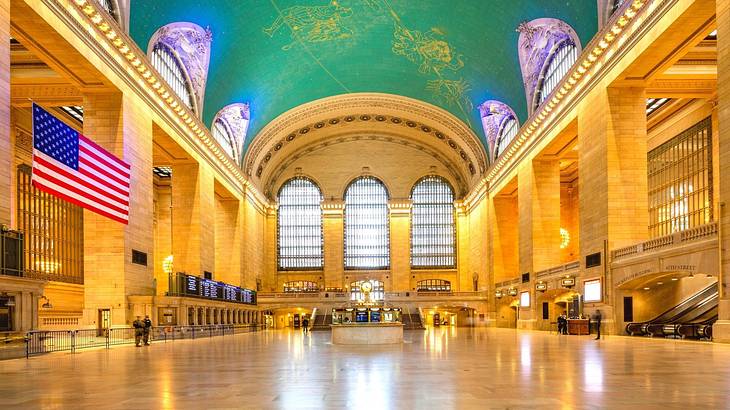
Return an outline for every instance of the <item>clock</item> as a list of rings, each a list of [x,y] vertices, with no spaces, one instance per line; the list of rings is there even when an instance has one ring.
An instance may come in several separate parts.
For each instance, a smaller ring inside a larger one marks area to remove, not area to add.
[[[364,282],[363,282],[361,286],[361,290],[366,293],[371,291],[372,289],[372,283],[368,281]]]

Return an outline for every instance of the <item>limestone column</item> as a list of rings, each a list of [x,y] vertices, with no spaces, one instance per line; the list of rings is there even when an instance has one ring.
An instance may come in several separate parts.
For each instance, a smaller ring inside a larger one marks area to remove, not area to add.
[[[560,261],[560,170],[558,161],[550,159],[537,159],[522,165],[518,173],[519,242],[519,275],[529,273],[530,279],[527,289],[521,289],[521,293],[526,290],[531,293],[530,308],[520,307],[520,326],[527,328],[536,328],[538,319],[533,285],[536,272],[545,269],[559,265]]]
[[[392,289],[388,289],[388,291],[407,291],[411,290],[410,282],[411,272],[411,266],[410,262],[411,256],[410,236],[412,201],[407,199],[405,200],[392,200],[389,204],[390,230],[390,272]]]
[[[216,198],[215,205],[216,216],[215,221],[215,247],[214,252],[215,256],[216,280],[222,281],[237,286],[244,286],[243,258],[244,210],[240,200],[234,199],[230,199]]]
[[[324,275],[325,287],[344,288],[346,284],[344,278],[344,202],[339,200],[326,200],[322,202],[323,220],[324,246]]]
[[[717,113],[719,129],[719,161],[719,201],[720,205],[719,214],[719,229],[720,235],[719,242],[721,259],[720,264],[719,290],[720,294],[718,320],[713,326],[713,339],[719,342],[730,343],[730,296],[728,289],[730,266],[730,213],[728,213],[728,203],[730,203],[730,1],[716,1],[716,12],[718,35],[718,60],[717,64],[718,72],[718,100]]]
[[[244,212],[244,242],[243,246],[244,250],[244,275],[243,286],[252,289],[256,289],[257,278],[261,277],[264,281],[263,286],[264,290],[271,291],[276,290],[268,287],[270,284],[266,282],[268,275],[264,275],[264,269],[266,262],[266,250],[265,246],[269,241],[267,225],[267,217],[268,207],[255,198],[255,195],[250,187],[244,187],[244,196],[243,200]]]
[[[557,160],[535,160],[531,163],[523,164],[518,175],[519,236],[519,260],[520,274],[529,272],[531,281],[535,276],[535,272],[560,265],[560,168]]]
[[[200,166],[196,163],[179,163],[172,166],[171,186],[172,194],[172,244],[175,272],[184,272],[202,277],[204,271],[215,272],[215,226],[214,177],[212,171],[204,165]]]
[[[644,90],[639,88],[612,88],[596,89],[585,97],[578,110],[579,184],[579,258],[583,267],[587,255],[601,253],[601,265],[591,268],[584,268],[583,275],[588,278],[602,277],[604,290],[602,312],[608,333],[619,330],[614,329],[613,285],[607,265],[608,258],[604,251],[631,245],[646,240],[648,236],[647,149],[646,98]]]
[[[88,211],[84,211],[84,279],[85,285],[84,300],[85,312],[84,325],[95,325],[98,317],[98,309],[111,309],[111,325],[123,325],[127,323],[127,295],[150,295],[154,294],[153,281],[154,268],[150,265],[133,264],[131,260],[132,249],[146,253],[149,261],[154,261],[153,215],[152,140],[152,121],[146,110],[130,97],[109,93],[94,93],[83,96],[84,117],[83,134],[131,165],[129,224],[125,225]]]
[[[0,224],[10,225],[11,221],[11,201],[12,181],[13,149],[11,136],[10,115],[11,110],[10,99],[10,0],[0,0]]]

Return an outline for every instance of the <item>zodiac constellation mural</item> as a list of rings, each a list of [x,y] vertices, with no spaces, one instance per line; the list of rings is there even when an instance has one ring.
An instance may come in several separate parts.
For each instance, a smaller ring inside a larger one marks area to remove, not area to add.
[[[262,30],[271,38],[278,32],[288,30],[291,42],[283,46],[281,50],[288,51],[300,43],[318,43],[352,38],[354,34],[353,28],[358,23],[353,17],[355,5],[370,11],[376,17],[392,19],[394,27],[391,49],[394,54],[405,58],[417,66],[420,74],[431,77],[426,83],[425,90],[431,94],[435,100],[449,106],[456,107],[464,114],[464,118],[467,122],[474,105],[467,95],[471,88],[468,82],[457,75],[464,66],[463,56],[448,41],[445,34],[437,28],[431,28],[427,31],[418,30],[407,27],[387,0],[343,0],[348,6],[333,1],[326,5],[314,6],[292,6],[278,11],[278,16],[271,26]]]
[[[300,42],[315,43],[350,38],[354,32],[345,24],[343,20],[351,17],[353,13],[351,8],[344,7],[333,1],[329,5],[321,6],[293,6],[279,11],[279,15],[272,25],[263,30],[269,37],[273,37],[274,34],[283,29],[288,29],[290,33],[291,43],[283,46],[281,50],[288,51]]]

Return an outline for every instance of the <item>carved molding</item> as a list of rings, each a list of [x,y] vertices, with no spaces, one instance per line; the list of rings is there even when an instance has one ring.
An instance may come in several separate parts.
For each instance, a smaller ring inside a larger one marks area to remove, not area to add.
[[[375,135],[358,133],[353,135],[341,135],[317,143],[304,146],[287,157],[285,161],[277,165],[277,169],[268,179],[263,193],[270,199],[274,200],[274,192],[277,192],[280,184],[284,182],[280,180],[285,171],[297,160],[309,154],[334,145],[351,142],[367,140],[397,144],[418,150],[423,152],[437,160],[448,170],[457,191],[459,197],[463,197],[468,191],[468,187],[461,175],[456,165],[443,156],[437,151],[426,146],[398,136],[381,134]]]
[[[260,131],[251,144],[246,154],[244,171],[248,175],[260,178],[267,164],[283,147],[303,135],[353,122],[374,122],[401,130],[404,128],[416,130],[425,136],[442,141],[444,147],[461,157],[464,165],[473,179],[482,175],[486,171],[487,163],[486,151],[478,138],[470,128],[451,114],[442,109],[420,101],[395,95],[372,93],[356,93],[325,98],[302,105],[279,116]]]
[[[520,33],[518,43],[518,52],[528,106],[528,112],[531,116],[535,106],[535,95],[545,68],[550,62],[550,58],[560,45],[567,41],[571,41],[578,49],[579,54],[582,49],[579,37],[570,25],[560,20],[551,18],[542,18],[521,23],[516,30]]]

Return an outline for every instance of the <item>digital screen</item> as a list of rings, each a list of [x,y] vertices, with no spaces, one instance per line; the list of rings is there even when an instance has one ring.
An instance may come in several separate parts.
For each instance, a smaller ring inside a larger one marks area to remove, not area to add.
[[[356,314],[356,322],[368,322],[368,312],[366,311],[357,311]]]
[[[522,292],[520,296],[520,306],[523,307],[529,307],[530,305],[530,293],[528,292]]]
[[[372,311],[370,314],[371,322],[380,322],[381,313],[378,311]]]
[[[584,284],[584,302],[596,302],[601,301],[601,295],[602,291],[601,286],[601,280],[594,280],[590,281],[586,281]]]
[[[199,293],[198,278],[194,276],[187,276],[186,286],[185,293],[195,295],[199,295]]]
[[[235,302],[250,304],[256,304],[256,292],[252,290],[242,288],[224,283],[189,275],[180,275],[181,281],[179,286],[183,286],[182,294],[191,296]]]

